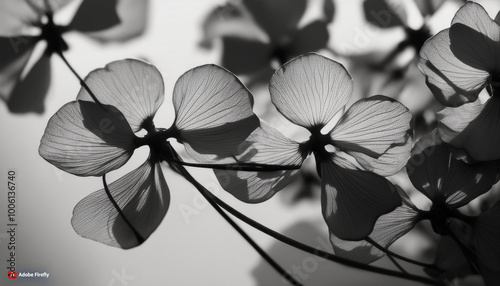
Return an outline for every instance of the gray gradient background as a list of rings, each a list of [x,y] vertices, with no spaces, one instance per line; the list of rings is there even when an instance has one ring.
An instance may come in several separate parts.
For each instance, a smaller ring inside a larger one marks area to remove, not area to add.
[[[143,245],[131,250],[113,248],[79,237],[73,230],[70,223],[73,207],[88,194],[101,188],[101,178],[81,178],[60,171],[38,156],[38,145],[48,120],[64,103],[75,99],[80,86],[78,82],[59,58],[52,57],[52,79],[44,115],[11,115],[4,104],[0,104],[1,163],[0,172],[0,231],[1,285],[231,285],[287,285],[227,223],[223,221],[184,179],[164,167],[165,176],[171,191],[170,210],[160,226]],[[155,119],[156,127],[169,127],[173,119],[171,95],[175,81],[182,73],[198,65],[218,62],[220,49],[208,51],[200,49],[197,44],[201,38],[201,22],[210,9],[224,1],[196,0],[157,0],[150,3],[149,25],[144,36],[125,44],[102,45],[79,34],[67,34],[66,39],[71,48],[65,55],[81,76],[112,61],[130,57],[143,58],[156,65],[163,75],[165,82],[166,98]],[[294,237],[315,246],[321,241],[328,241],[327,230],[321,216],[319,200],[303,202],[293,207],[283,203],[281,192],[268,202],[257,205],[245,205],[222,191],[209,170],[192,170],[197,178],[211,190],[219,193],[220,197],[251,217],[279,231],[290,233]],[[362,272],[325,261],[319,261],[306,254],[286,246],[244,225],[245,229],[267,250],[287,269],[305,263],[317,267],[303,282],[307,285],[388,285],[419,285],[400,280]],[[50,278],[8,280],[6,271],[7,247],[5,235],[7,220],[6,179],[9,168],[17,169],[17,273],[25,271],[50,272]],[[109,182],[138,166],[147,157],[147,149],[139,149],[125,167],[110,175]],[[199,211],[186,222],[179,209],[188,206]],[[413,246],[417,237],[401,242],[410,246],[408,252],[419,250]],[[131,279],[121,281],[118,276],[125,272]]]

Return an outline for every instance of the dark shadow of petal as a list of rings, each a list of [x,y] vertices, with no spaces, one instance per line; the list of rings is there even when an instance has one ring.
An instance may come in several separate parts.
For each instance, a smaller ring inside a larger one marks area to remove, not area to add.
[[[292,40],[284,49],[284,54],[286,61],[290,60],[295,57],[305,53],[317,51],[323,48],[327,45],[329,38],[329,34],[327,30],[327,24],[323,21],[314,21],[298,31],[293,35]]]
[[[222,39],[223,45],[222,66],[226,68],[230,71],[236,74],[247,74],[257,72],[270,66],[270,62],[272,58],[273,48],[268,44],[257,41],[248,40],[240,38],[230,37],[226,37]]]
[[[72,21],[68,26],[72,29],[83,32],[91,32],[100,31],[114,26],[120,23],[120,19],[116,11],[118,0],[110,0],[106,1],[98,0],[87,0],[83,1]]]
[[[45,111],[44,102],[50,86],[51,78],[51,71],[50,56],[44,53],[32,68],[24,79],[17,83],[8,102],[8,108],[13,113],[25,113],[32,112],[40,114]]]

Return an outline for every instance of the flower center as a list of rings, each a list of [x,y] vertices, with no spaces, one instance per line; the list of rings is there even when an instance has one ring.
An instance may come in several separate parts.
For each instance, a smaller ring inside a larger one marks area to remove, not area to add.
[[[331,147],[327,151],[327,146],[333,145],[333,141],[329,134],[322,134],[320,131],[322,127],[320,128],[315,128],[310,130],[311,134],[310,139],[300,144],[299,149],[303,156],[307,156],[313,152],[317,160],[328,160],[331,156]]]
[[[420,28],[420,29],[416,30],[406,27],[405,30],[409,43],[416,51],[420,51],[421,48],[427,39],[429,39],[432,35],[426,25],[425,25]]]
[[[66,27],[56,25],[53,20],[53,16],[49,13],[46,14],[47,19],[47,23],[41,24],[40,29],[41,27],[41,33],[39,37],[47,42],[48,47],[47,48],[48,53],[65,51],[68,50],[68,46],[62,37],[62,34],[66,31]]]

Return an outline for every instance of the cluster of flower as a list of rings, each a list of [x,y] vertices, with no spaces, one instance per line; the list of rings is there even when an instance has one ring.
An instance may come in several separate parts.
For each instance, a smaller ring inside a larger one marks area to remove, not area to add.
[[[346,110],[353,88],[353,80],[341,64],[314,53],[301,55],[283,64],[273,75],[269,84],[272,103],[285,118],[309,131],[310,139],[297,143],[258,118],[252,111],[252,94],[231,72],[214,65],[197,66],[180,77],[173,90],[173,102],[176,118],[169,129],[156,128],[152,119],[165,98],[162,76],[154,66],[141,61],[128,59],[114,62],[89,74],[76,100],[64,105],[49,121],[39,148],[41,156],[60,169],[79,176],[102,176],[123,166],[140,146],[149,145],[150,156],[142,165],[111,184],[85,198],[75,207],[72,225],[80,235],[115,247],[130,248],[139,245],[158,227],[169,207],[170,193],[160,165],[164,161],[175,170],[184,163],[167,139],[172,138],[184,144],[187,153],[200,164],[218,166],[214,171],[222,187],[241,201],[255,203],[267,200],[291,181],[307,156],[314,155],[317,171],[321,179],[321,207],[336,255],[368,264],[382,257],[385,249],[423,220],[429,220],[435,232],[443,237],[438,249],[434,268],[427,271],[431,276],[442,279],[480,272],[487,285],[498,285],[500,276],[500,203],[475,217],[463,215],[458,209],[489,190],[497,181],[497,164],[500,138],[498,112],[500,75],[499,50],[500,32],[499,17],[493,21],[479,4],[469,2],[458,11],[450,27],[429,39],[422,47],[419,67],[426,76],[427,84],[439,101],[448,107],[438,114],[439,124],[437,129],[421,138],[412,148],[413,117],[406,107],[393,99],[379,95],[359,100]],[[406,167],[412,184],[433,202],[429,210],[419,210],[401,189],[385,178]],[[482,104],[477,96],[485,88],[491,97]],[[333,118],[339,118],[333,128],[326,128]],[[146,136],[139,137],[138,131],[147,130]]]

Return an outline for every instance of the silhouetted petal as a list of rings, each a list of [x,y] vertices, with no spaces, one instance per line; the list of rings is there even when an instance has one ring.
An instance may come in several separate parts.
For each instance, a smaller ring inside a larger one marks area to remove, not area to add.
[[[33,112],[41,114],[45,109],[44,102],[48,92],[51,80],[51,72],[50,55],[44,53],[31,69],[27,75],[22,80],[18,81],[11,95],[8,105],[9,110],[13,113],[22,113]]]
[[[73,101],[63,106],[49,121],[39,147],[39,153],[43,158],[55,166],[67,172],[81,176],[100,176],[118,168],[125,164],[131,156],[134,150],[134,135],[130,127],[119,110],[111,106],[105,106],[105,109],[95,103],[82,101]]]
[[[487,71],[482,70],[472,67],[458,59],[452,52],[450,46],[450,42],[449,29],[445,29],[426,41],[420,52],[420,58],[419,67],[426,76],[426,82],[436,98],[440,103],[446,106],[458,106],[468,102],[475,101],[479,93],[485,86],[489,75]]]
[[[279,40],[283,36],[296,28],[306,9],[306,0],[243,0],[243,3],[250,12],[256,23],[268,34],[271,39]]]
[[[493,95],[484,105],[477,102],[469,103],[457,108],[446,108],[437,113],[438,121],[438,129],[443,140],[458,148],[465,148],[472,158],[479,161],[487,161],[500,159],[500,148],[497,147],[500,145],[500,115],[498,111],[500,110],[500,99]]]
[[[323,126],[327,124],[334,116],[339,111],[346,105],[353,89],[353,85],[351,77],[341,64],[317,54],[311,53],[297,57],[290,61],[277,70],[271,79],[270,86],[271,99],[279,112],[292,122],[303,127],[308,128]]]
[[[133,0],[122,0],[104,1],[96,0],[91,3],[82,5],[89,1],[85,0],[78,11],[80,15],[80,19],[74,19],[70,26],[76,25],[74,29],[84,32],[88,36],[101,42],[120,41],[125,41],[136,37],[142,35],[146,28],[149,4],[149,0],[143,0],[139,1]],[[95,19],[101,19],[98,21]]]
[[[222,66],[223,66],[232,72],[238,74],[245,74],[254,73],[271,66],[270,63],[273,56],[273,48],[268,44],[263,43],[259,41],[254,41],[233,37],[223,38],[223,45]]]
[[[109,185],[108,188],[113,199],[121,209],[122,215],[117,210],[103,188],[86,197],[76,205],[73,212],[72,225],[76,232],[83,237],[112,246],[128,249],[139,245],[150,236],[160,224],[168,210],[170,199],[169,190],[159,163],[148,160],[144,164]]]
[[[266,123],[262,121],[260,127],[254,130],[240,146],[243,152],[236,157],[236,162],[240,162],[279,165],[301,165],[303,161],[302,155],[299,150],[299,144],[287,138]],[[249,203],[257,203],[267,200],[284,187],[294,178],[298,170],[292,170],[269,172],[255,172],[224,170],[214,170],[215,174],[221,185],[224,189],[242,201]]]
[[[100,68],[93,71],[84,79],[86,83],[97,98],[101,103],[115,106],[124,115],[134,132],[138,131],[143,127],[142,125],[146,119],[153,117],[163,101],[164,97],[164,86],[162,77],[159,71],[154,66],[142,61],[131,59],[126,59],[107,64],[104,68]],[[86,89],[82,87],[76,99],[80,100],[93,101]]]
[[[176,119],[174,125],[179,131],[179,138],[184,144],[189,155],[199,161],[214,160],[238,154],[238,147],[251,132],[260,125],[252,110],[252,96],[242,83],[231,73],[224,69],[214,65],[205,65],[190,70],[180,77],[175,86],[173,96],[173,102],[176,113]]]
[[[204,33],[201,45],[208,48],[211,47],[213,41],[218,38],[239,40],[251,42],[257,42],[267,46],[270,41],[269,37],[255,21],[245,5],[238,5],[228,4],[221,7],[218,7],[211,12],[203,22],[203,31]],[[228,51],[235,52],[231,48],[224,45],[224,52]],[[240,55],[245,53],[240,51]]]
[[[476,220],[474,224],[475,243],[476,251],[480,264],[481,271],[485,277],[486,285],[490,286],[498,284],[500,275],[500,243],[499,245],[500,237],[500,204],[498,201],[493,207],[476,217]]]
[[[360,164],[367,169],[381,175],[391,175],[397,172],[402,168],[409,157],[411,143],[412,127],[412,115],[405,106],[390,98],[383,96],[375,96],[368,98],[359,100],[349,108],[331,132],[331,137],[334,141],[334,146],[346,152],[356,158]]]
[[[103,30],[114,26],[120,23],[120,19],[116,11],[118,0],[110,0],[106,1],[96,0],[87,0],[82,2],[69,26],[71,28],[83,32],[93,32]]]
[[[382,215],[391,212],[397,207],[401,205],[401,200],[394,185],[384,178],[373,173],[356,169],[353,164],[341,157],[334,155],[333,159],[321,163],[322,193],[322,207],[323,215],[331,233],[340,239],[349,240],[360,240],[366,238],[372,231],[376,221]]]
[[[294,34],[292,36],[291,42],[287,44],[284,50],[284,55],[286,59],[291,59],[305,53],[317,51],[323,48],[327,45],[329,39],[329,35],[327,29],[327,23],[323,20],[318,20],[311,23],[300,29]],[[330,2],[329,0],[324,2]]]
[[[0,96],[6,103],[10,100],[13,90],[20,79],[22,72],[30,57],[34,48],[35,42],[34,37],[14,37],[8,38],[4,37],[0,37],[0,49],[1,53],[0,60]]]
[[[439,204],[444,203],[450,207],[457,208],[465,205],[475,198],[489,190],[495,182],[496,172],[495,163],[489,162],[471,165],[464,162],[462,160],[456,159],[446,144],[441,142],[436,131],[435,131],[419,139],[412,151],[412,156],[408,163],[407,169],[409,177],[413,185],[421,192],[425,195],[435,204]]]
[[[418,211],[414,205],[409,199],[402,189],[398,188],[403,204],[390,213],[380,216],[375,224],[372,232],[368,237],[381,246],[387,248],[398,239],[411,230],[418,221]],[[335,254],[342,257],[355,261],[368,264],[373,262],[383,257],[386,254],[365,240],[359,241],[354,241],[342,240],[330,233],[330,240],[333,246]]]
[[[443,271],[438,271],[431,268],[425,268],[424,271],[429,275],[435,278],[442,279],[451,279],[457,277],[461,277],[472,274],[472,271],[467,260],[462,251],[455,241],[451,236],[441,236],[437,245],[437,249],[433,264],[433,265]],[[456,235],[464,238],[472,235],[472,233],[467,234],[462,231]],[[464,223],[460,223],[461,227],[465,230],[471,228]],[[460,222],[453,218],[453,223]]]

